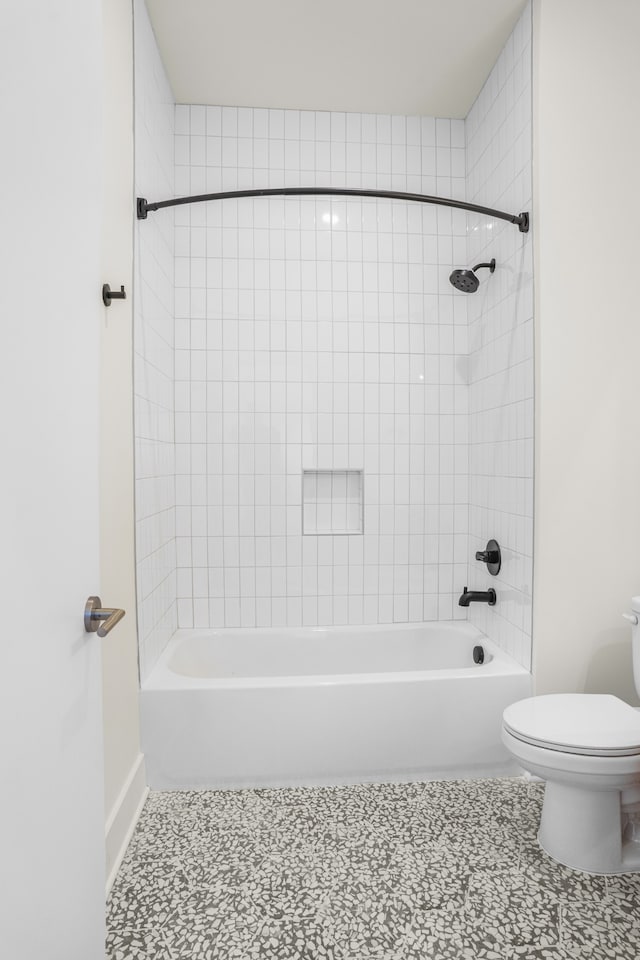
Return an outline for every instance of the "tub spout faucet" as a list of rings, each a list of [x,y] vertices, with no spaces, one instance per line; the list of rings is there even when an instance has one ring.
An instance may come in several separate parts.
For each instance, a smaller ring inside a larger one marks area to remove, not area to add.
[[[483,602],[492,606],[496,604],[496,591],[492,588],[486,591],[468,591],[466,585],[459,599],[458,604],[463,607],[468,607],[471,602]]]

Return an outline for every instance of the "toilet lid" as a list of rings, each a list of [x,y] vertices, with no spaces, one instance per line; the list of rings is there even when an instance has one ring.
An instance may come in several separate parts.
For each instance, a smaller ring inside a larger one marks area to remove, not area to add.
[[[534,745],[569,753],[600,756],[615,756],[640,754],[640,713],[615,696],[592,694],[554,694],[535,697],[516,702],[505,709],[502,720],[507,731],[517,738]]]

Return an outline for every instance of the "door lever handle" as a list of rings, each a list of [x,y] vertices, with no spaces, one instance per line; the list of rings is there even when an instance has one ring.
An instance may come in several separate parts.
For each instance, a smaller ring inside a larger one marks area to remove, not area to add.
[[[100,638],[105,637],[111,630],[125,615],[125,610],[118,608],[103,608],[102,603],[100,598],[96,596],[90,596],[87,601],[84,613],[84,623],[86,632],[96,632]]]

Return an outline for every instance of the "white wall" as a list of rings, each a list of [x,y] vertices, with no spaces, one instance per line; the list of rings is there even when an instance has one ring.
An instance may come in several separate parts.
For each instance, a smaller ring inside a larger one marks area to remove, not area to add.
[[[176,208],[176,486],[179,625],[184,627],[352,624],[466,617],[456,602],[466,578],[468,497],[467,465],[466,300],[447,281],[453,264],[466,264],[466,217],[458,211],[411,203],[337,198],[273,198],[210,203]],[[176,106],[176,194],[286,185],[353,186],[462,197],[464,193],[464,123],[447,119],[224,107]],[[364,470],[364,535],[302,535],[302,469]]]
[[[146,221],[136,222],[135,241],[134,359],[135,379],[136,544],[140,666],[143,678],[177,627],[176,592],[174,420],[173,412],[174,338],[173,312],[174,216],[172,209],[154,214]],[[143,0],[134,2],[135,126],[135,192],[149,201],[173,196],[173,156],[174,100],[159,54]]]
[[[640,68],[636,41],[640,33],[640,6],[633,0],[536,0],[534,27],[534,165],[536,293],[536,522],[534,584],[534,668],[537,691],[608,691],[633,699],[629,629],[619,616],[640,589],[640,473],[638,361],[640,346],[637,281],[639,248],[640,196],[638,188]]]
[[[480,270],[481,287],[468,297],[469,347],[469,581],[470,589],[497,589],[498,601],[494,607],[472,604],[468,617],[521,664],[530,669],[533,549],[534,358],[533,327],[533,232],[523,233],[507,222],[470,214],[467,261],[471,265],[496,259],[495,274]],[[527,6],[466,119],[467,163],[467,200],[517,214],[532,209],[531,118],[531,6]],[[477,550],[484,550],[490,537],[499,541],[503,563],[498,577],[492,577],[485,566],[474,559]],[[537,219],[532,213],[533,231]]]
[[[115,291],[124,284],[128,298],[102,308],[101,340],[100,501],[100,595],[105,605],[125,608],[126,616],[102,642],[107,878],[113,873],[145,789],[145,776],[139,744],[137,619],[135,585],[134,535],[132,334],[133,186],[133,69],[132,12],[130,0],[102,0],[104,87],[104,170],[102,258],[103,278]]]

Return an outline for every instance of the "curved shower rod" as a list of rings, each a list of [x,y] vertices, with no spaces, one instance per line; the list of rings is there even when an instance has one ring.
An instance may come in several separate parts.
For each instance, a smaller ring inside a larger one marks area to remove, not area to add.
[[[148,212],[168,207],[212,200],[234,199],[253,197],[330,195],[368,197],[397,200],[407,200],[451,207],[478,213],[517,224],[521,233],[527,233],[529,229],[529,215],[526,211],[516,215],[463,201],[419,194],[381,190],[369,190],[348,188],[320,187],[281,187],[283,188],[252,189],[222,192],[178,198],[150,203],[144,198],[137,198],[137,219],[147,219]]]

